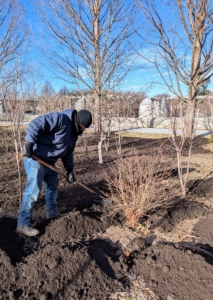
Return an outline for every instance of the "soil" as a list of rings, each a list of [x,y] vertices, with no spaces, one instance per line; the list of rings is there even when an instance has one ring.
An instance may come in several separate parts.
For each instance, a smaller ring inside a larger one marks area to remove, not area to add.
[[[94,203],[94,195],[76,185],[69,185],[63,177],[59,176],[60,182],[58,194],[58,205],[61,216],[54,220],[46,220],[45,215],[45,203],[44,190],[40,195],[33,214],[33,225],[41,231],[40,236],[33,238],[26,238],[15,233],[19,206],[18,179],[12,146],[7,152],[0,148],[1,169],[0,178],[0,283],[0,299],[5,300],[15,299],[26,300],[66,299],[68,300],[141,299],[186,300],[208,300],[213,299],[213,215],[212,207],[213,197],[213,166],[211,166],[213,155],[207,139],[202,139],[193,150],[188,194],[186,198],[176,197],[167,205],[160,207],[155,211],[150,212],[148,218],[142,218],[137,230],[126,226],[125,218],[121,215],[110,216],[113,207]],[[78,181],[84,184],[98,193],[103,187],[103,173],[117,157],[117,152],[114,140],[110,141],[110,149],[106,152],[103,146],[104,164],[99,164],[97,150],[98,136],[87,134],[79,139],[75,153],[75,173]],[[168,148],[171,142],[166,138],[156,139],[131,138],[127,137],[122,139],[122,154],[129,157],[134,146],[141,154],[163,144]],[[25,184],[26,177],[22,166],[22,176]],[[57,166],[63,170],[60,161]]]

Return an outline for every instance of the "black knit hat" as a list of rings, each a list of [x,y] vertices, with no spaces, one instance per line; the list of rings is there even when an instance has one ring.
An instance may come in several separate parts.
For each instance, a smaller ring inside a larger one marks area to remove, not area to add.
[[[87,110],[83,109],[83,110],[78,111],[78,114],[79,124],[84,126],[85,128],[89,128],[92,122],[92,117],[91,113]]]

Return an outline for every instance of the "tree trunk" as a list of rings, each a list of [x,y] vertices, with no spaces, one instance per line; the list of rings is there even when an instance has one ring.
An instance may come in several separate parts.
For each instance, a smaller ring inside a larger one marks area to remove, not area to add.
[[[199,83],[199,79],[200,75],[199,75],[201,56],[202,49],[201,46],[202,34],[199,32],[195,38],[193,45],[192,64],[191,69],[190,80],[188,98],[185,117],[184,130],[185,137],[192,139],[193,139],[196,128],[194,128],[195,122],[194,117],[195,119],[195,114],[197,103],[197,95]]]
[[[184,136],[188,138],[193,138],[194,132],[196,129],[194,128],[195,122],[195,113],[197,102],[196,104],[196,99],[194,99],[192,100],[187,102],[185,117],[184,122]]]
[[[102,146],[103,142],[106,138],[106,135],[102,134],[104,133],[102,132],[100,137],[100,141],[98,143],[98,149],[99,163],[102,164],[103,164],[103,159]]]
[[[94,3],[94,23],[93,28],[94,32],[94,42],[95,58],[94,79],[95,83],[94,90],[95,105],[94,106],[94,132],[96,133],[100,133],[101,129],[101,86],[102,88],[101,81],[101,68],[100,47],[100,22],[99,18],[100,14],[100,5],[99,0],[95,0]]]
[[[94,96],[95,100],[94,109],[94,132],[96,133],[100,133],[101,129],[101,99],[100,94],[99,96],[95,90]]]

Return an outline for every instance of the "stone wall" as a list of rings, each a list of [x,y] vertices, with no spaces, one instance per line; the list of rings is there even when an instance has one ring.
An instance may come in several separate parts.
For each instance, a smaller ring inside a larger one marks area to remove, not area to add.
[[[153,118],[123,118],[119,117],[121,118],[113,118],[109,119],[105,118],[102,123],[103,128],[106,132],[109,128],[113,131],[116,131],[129,129],[134,128],[163,128],[170,129],[170,118],[163,117]],[[198,118],[198,120],[197,129],[202,130],[212,130],[213,128],[213,123],[211,123],[212,119],[209,117],[201,117],[203,118]],[[25,122],[29,122],[38,116],[39,115],[31,115],[26,114],[24,120]],[[178,118],[176,118],[177,122],[177,128],[181,128],[181,120]]]
[[[110,120],[106,119],[102,122],[104,130],[108,130],[109,126],[114,130],[124,130],[134,128],[163,128],[170,129],[171,125],[170,126],[171,122],[170,118],[164,117],[159,117],[155,118],[111,118]],[[212,118],[208,117],[201,117],[203,118],[198,118],[197,129],[200,130],[212,130],[213,128]],[[180,118],[176,118],[177,127],[179,130],[182,126]]]

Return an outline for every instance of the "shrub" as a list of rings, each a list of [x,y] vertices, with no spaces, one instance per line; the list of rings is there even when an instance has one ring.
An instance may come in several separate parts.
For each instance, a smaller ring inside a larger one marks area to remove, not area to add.
[[[119,157],[116,162],[109,166],[109,172],[105,172],[104,177],[108,193],[103,193],[113,201],[112,213],[122,213],[127,219],[128,224],[132,227],[136,227],[138,218],[147,214],[150,210],[155,209],[164,203],[169,199],[173,198],[176,188],[174,188],[174,178],[171,179],[172,168],[168,158],[163,155],[161,150],[155,150],[152,154],[138,155],[137,151],[133,150],[130,157]]]
[[[211,133],[209,137],[209,142],[212,143],[213,143],[213,133]]]

